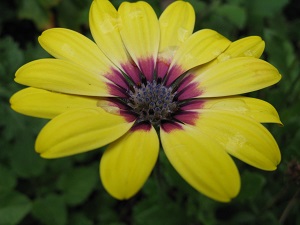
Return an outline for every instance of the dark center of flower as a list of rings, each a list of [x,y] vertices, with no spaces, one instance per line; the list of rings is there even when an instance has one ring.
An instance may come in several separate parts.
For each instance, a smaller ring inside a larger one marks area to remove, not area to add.
[[[152,125],[156,126],[160,125],[162,120],[167,120],[171,119],[172,115],[178,108],[177,104],[174,100],[175,93],[172,93],[173,88],[169,87],[165,87],[164,85],[160,84],[155,81],[151,82],[147,81],[147,83],[143,84],[139,87],[133,86],[134,90],[129,92],[129,96],[130,96],[128,105],[132,108],[134,113],[138,115],[138,122],[143,122],[149,121]]]

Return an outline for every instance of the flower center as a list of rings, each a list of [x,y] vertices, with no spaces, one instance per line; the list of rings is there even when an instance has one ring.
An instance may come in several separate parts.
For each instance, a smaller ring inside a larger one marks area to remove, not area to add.
[[[149,121],[152,125],[156,126],[160,125],[162,120],[170,120],[172,117],[172,115],[178,108],[176,101],[174,101],[174,97],[176,93],[172,93],[173,88],[159,84],[155,81],[151,82],[147,81],[147,84],[143,84],[139,87],[133,86],[134,90],[129,92],[129,102],[128,104],[138,116],[137,122]]]

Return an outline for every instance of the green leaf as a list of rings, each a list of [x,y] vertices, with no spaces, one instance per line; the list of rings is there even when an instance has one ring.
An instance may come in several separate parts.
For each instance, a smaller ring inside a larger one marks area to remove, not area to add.
[[[31,208],[31,203],[29,199],[24,195],[17,192],[10,192],[8,193],[1,193],[0,196],[0,224],[3,225],[11,225],[18,224],[29,212]]]
[[[28,44],[26,47],[25,52],[24,50],[24,55],[26,59],[26,61],[31,61],[36,60],[42,58],[51,58],[51,55],[44,50],[40,45],[36,44]]]
[[[59,158],[51,160],[50,161],[48,165],[51,171],[52,172],[56,174],[60,174],[64,172],[70,170],[68,169],[72,168],[72,158],[74,157],[65,157],[63,158]]]
[[[63,0],[59,6],[57,8],[57,13],[58,11],[57,17],[59,24],[64,27],[68,27],[70,29],[76,30],[80,30],[80,28],[83,24],[88,25],[88,15],[90,4],[83,4],[80,6],[74,4],[74,0]]]
[[[162,204],[154,204],[150,199],[150,203],[149,201],[144,201],[140,204],[137,205],[134,209],[134,215],[135,223],[133,224],[142,225],[177,225],[188,224],[184,215],[181,211],[182,210],[179,204],[174,203],[170,202]]]
[[[43,198],[38,199],[34,202],[32,211],[32,215],[38,220],[42,223],[46,225],[65,225],[67,221],[67,212],[65,203],[62,197],[62,196],[51,194],[49,194],[49,195]]]
[[[7,168],[1,165],[0,166],[0,193],[6,191],[11,190],[16,186],[17,180],[13,172],[11,171]]]
[[[267,17],[271,17],[275,15],[274,14],[278,13],[289,1],[289,0],[251,0],[252,1],[247,1],[247,4],[249,4],[249,11],[255,16]]]
[[[34,148],[34,138],[32,133],[27,133],[30,131],[22,131],[24,132],[20,132],[18,137],[15,142],[14,146],[11,151],[10,158],[11,162],[11,166],[17,175],[24,178],[35,177],[40,175],[44,172],[46,164],[46,160],[41,158],[35,151]]]
[[[97,183],[99,182],[99,178],[98,165],[94,166],[75,168],[63,174],[60,178],[58,182],[58,186],[61,191],[62,191],[64,196],[67,203],[68,204],[73,205],[77,205],[83,203],[88,197],[95,188]]]
[[[230,22],[240,29],[244,28],[246,20],[246,14],[245,9],[241,7],[236,5],[225,4],[223,5],[222,5],[216,9],[216,12],[225,18]]]
[[[295,58],[294,49],[292,43],[284,36],[280,33],[270,29],[265,29],[264,36],[265,39],[267,44],[266,45],[266,51],[268,54],[268,61],[276,66],[279,71],[284,74],[286,73],[290,73],[289,69],[288,68],[295,62]],[[291,87],[287,87],[285,88],[289,88]]]
[[[259,195],[259,194],[266,183],[266,181],[265,177],[257,173],[249,172],[250,171],[245,171],[241,176],[242,187],[240,193],[237,198],[241,200],[252,199]]]
[[[72,218],[71,216],[70,222],[67,224],[74,225],[93,225],[94,223],[83,214],[75,214]]]
[[[13,8],[12,6],[11,8],[10,1],[0,1],[0,15],[1,15],[0,19],[0,23],[1,23],[6,20],[11,19],[11,16],[12,18],[14,14],[13,13],[12,7]],[[2,28],[0,25],[0,33],[2,29]]]
[[[2,84],[3,80],[7,82],[8,83],[12,81],[14,74],[15,71],[20,67],[24,60],[24,56],[23,53],[16,42],[14,42],[12,38],[9,37],[2,39],[0,39],[0,79]]]
[[[45,8],[49,8],[57,6],[61,1],[62,0],[38,0],[39,4],[43,6]]]
[[[51,18],[51,14],[49,10],[41,5],[39,1],[33,0],[22,0],[20,4],[20,7],[18,12],[18,16],[22,19],[26,19],[33,20],[40,30],[42,30],[48,27],[51,27],[51,22],[52,24]]]
[[[235,224],[255,224],[256,215],[253,212],[249,211],[244,211],[246,212],[240,211],[236,216],[232,219],[232,223]]]

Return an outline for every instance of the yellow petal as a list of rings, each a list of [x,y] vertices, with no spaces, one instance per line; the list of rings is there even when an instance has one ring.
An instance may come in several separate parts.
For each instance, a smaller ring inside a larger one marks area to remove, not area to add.
[[[107,58],[94,42],[82,35],[74,31],[62,28],[52,28],[54,29],[49,29],[43,32],[39,38],[39,42],[44,49],[56,58],[68,60],[82,66],[87,70],[91,70],[92,72],[101,74],[109,72],[114,66]]]
[[[276,68],[270,64],[262,60],[250,57],[238,57],[220,63],[212,67],[208,70],[203,72],[200,75],[196,69],[193,73],[196,76],[195,81],[199,84],[198,87],[201,97],[217,97],[233,95],[245,93],[261,89],[272,85],[278,82],[281,78],[281,76]]]
[[[160,133],[162,145],[167,156],[171,163],[180,175],[193,187],[200,192],[209,197],[218,201],[224,202],[228,202],[238,194],[240,187],[240,179],[238,171],[233,161],[223,148],[223,147],[215,142],[215,140],[209,137],[204,133],[195,129],[191,126],[182,126],[182,129],[173,129],[166,131],[162,128]]]
[[[83,95],[106,96],[112,96],[109,92],[108,81],[104,77],[83,69],[83,68],[72,63],[64,60],[56,59],[39,59],[26,64],[17,70],[15,81],[21,84],[34,87],[39,88],[65,93]]]
[[[238,40],[231,43],[227,49],[221,54],[216,58],[219,62],[227,60],[231,58],[242,57],[252,57],[259,58],[262,54],[264,50],[265,46],[265,44],[261,37],[257,36],[250,36]]]
[[[265,170],[275,170],[281,159],[280,152],[277,144],[273,137],[265,127],[256,121],[249,117],[236,112],[204,109],[199,111],[200,115],[196,122],[197,128],[202,132],[208,135],[225,148],[227,152],[250,165]]]
[[[159,52],[164,52],[162,51],[170,50],[173,48],[177,48],[187,40],[192,33],[194,28],[195,20],[195,13],[193,8],[190,3],[182,1],[175,1],[166,8],[161,15],[159,19],[160,31],[160,41]]]
[[[52,118],[60,114],[69,110],[83,108],[90,108],[97,107],[98,101],[99,103],[99,98],[88,97],[80,96],[65,94],[29,87],[22,90],[16,93],[11,97],[10,101],[12,109],[20,113],[30,116],[38,117],[43,118]]]
[[[134,3],[123,2],[120,6],[118,11],[120,18],[120,32],[123,42],[127,49],[133,60],[148,80],[151,80],[153,74],[158,52],[160,35],[159,25],[157,17],[154,11],[148,3],[141,1],[138,2]]]
[[[237,96],[233,96],[235,97],[213,98],[205,99],[204,101],[205,103],[200,107],[203,109],[210,109],[224,111],[230,111],[238,113],[242,115],[245,115],[250,117],[261,123],[277,123],[282,125],[278,114],[275,108],[269,103],[259,99],[247,97]]]
[[[108,192],[114,197],[121,200],[130,198],[140,190],[149,176],[157,160],[159,149],[159,141],[155,130],[153,127],[149,130],[144,130],[142,129],[129,132],[108,146],[101,159],[100,166],[100,174],[103,185]]]
[[[120,68],[122,68],[122,64],[124,64],[130,61],[130,58],[127,53],[124,45],[121,38],[118,25],[118,15],[117,11],[111,3],[107,0],[94,0],[91,5],[89,17],[89,22],[92,35],[100,49],[101,49],[110,60]]]
[[[195,22],[195,13],[193,8],[190,3],[182,1],[175,1],[166,8],[161,15],[159,19],[160,31],[160,40],[158,60],[157,65],[157,69],[158,77],[163,78],[166,73],[174,55],[178,48],[189,38],[193,31]]]
[[[218,63],[234,58],[239,57],[252,57],[259,58],[262,54],[264,50],[265,46],[265,44],[263,40],[258,36],[250,36],[238,40],[231,43],[227,49],[215,59],[212,61],[204,65],[199,68],[197,68],[197,74],[200,74],[212,67]]]
[[[172,62],[170,66],[170,70],[168,76],[168,80],[167,84],[171,83],[179,76],[188,70],[194,67],[201,65],[210,61],[214,59],[218,56],[230,45],[230,41],[215,31],[208,29],[204,29],[199,31],[198,31],[191,35],[178,50],[175,54]]]
[[[134,122],[128,122],[124,117],[110,114],[100,108],[87,108],[83,109],[71,110],[59,115],[53,119],[42,129],[37,138],[35,147],[37,152],[41,154],[42,157],[47,158],[54,158],[72,155],[84,152],[98,148],[108,144],[119,138],[129,130],[133,123]]]

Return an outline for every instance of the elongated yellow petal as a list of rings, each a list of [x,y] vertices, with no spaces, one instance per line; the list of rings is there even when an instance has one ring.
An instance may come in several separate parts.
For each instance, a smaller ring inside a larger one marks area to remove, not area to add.
[[[258,36],[250,36],[238,40],[231,43],[227,49],[215,59],[212,61],[198,68],[197,69],[197,74],[200,74],[212,67],[218,63],[234,58],[239,57],[252,57],[259,58],[262,54],[264,50],[265,46],[265,44],[263,40]]]
[[[160,39],[159,52],[157,66],[157,71],[158,77],[163,78],[168,70],[170,64],[175,53],[178,49],[191,35],[193,31],[195,22],[195,13],[193,8],[190,3],[182,1],[175,1],[166,8],[161,15],[159,19],[160,31]]]
[[[214,98],[205,99],[204,102],[206,102],[202,105],[202,109],[210,109],[224,111],[230,111],[245,115],[250,117],[261,123],[277,123],[282,125],[278,114],[275,108],[269,103],[259,99],[247,97],[237,96],[232,97]]]
[[[205,29],[198,31],[191,35],[183,44],[178,50],[175,54],[172,62],[170,66],[169,77],[168,83],[170,84],[172,82],[179,76],[188,70],[194,67],[201,65],[210,61],[217,57],[230,45],[230,41],[215,31],[208,29]]]
[[[159,45],[160,36],[160,32],[158,20],[156,15],[154,11],[148,3],[141,1],[134,3],[123,2],[120,6],[118,11],[120,18],[120,32],[123,42],[132,58],[136,64],[140,69],[145,76],[150,80],[152,78],[157,56]]]
[[[162,128],[160,133],[162,145],[167,156],[171,163],[180,175],[193,187],[200,192],[209,197],[218,201],[224,202],[228,202],[238,194],[240,187],[240,179],[238,171],[233,161],[223,148],[222,146],[216,143],[214,139],[210,138],[206,134],[201,132],[190,126],[182,126],[184,129],[175,129],[166,131]]]
[[[118,25],[118,15],[117,11],[111,3],[107,0],[94,0],[91,5],[89,17],[89,22],[92,35],[100,49],[104,52],[107,57],[120,68],[122,68],[122,64],[124,64],[130,61],[130,57],[128,55],[124,45],[121,38]]]
[[[155,130],[153,127],[149,130],[137,130],[129,132],[108,146],[101,159],[100,166],[100,174],[103,185],[108,192],[114,197],[121,200],[130,198],[139,191],[146,181],[152,170],[157,160],[159,149],[159,141]]]
[[[261,89],[267,87],[276,83],[281,79],[281,76],[276,68],[270,64],[262,60],[250,57],[240,57],[232,59],[220,63],[212,67],[208,70],[199,75],[197,70],[193,71],[196,77],[195,81],[199,83],[199,92],[201,92],[200,97],[213,97],[226,96],[240,94],[249,92]]]
[[[39,41],[42,47],[56,58],[65,60],[73,63],[81,67],[86,70],[90,71],[98,76],[105,76],[109,80],[117,85],[126,89],[128,88],[128,84],[126,83],[125,79],[122,74],[119,70],[107,57],[99,48],[95,43],[86,37],[74,31],[62,28],[53,28],[43,32],[41,36],[39,37]]]
[[[39,59],[26,64],[20,68],[16,73],[15,81],[21,84],[30,86],[64,93],[84,95],[105,96],[112,96],[109,93],[108,81],[104,77],[83,69],[82,67],[77,66],[77,65],[67,61],[58,59]]]
[[[160,31],[160,41],[159,52],[161,52],[175,48],[176,48],[186,41],[192,33],[194,28],[195,20],[195,13],[193,8],[190,3],[182,1],[175,1],[166,8],[161,15],[159,19]]]
[[[241,160],[255,167],[265,170],[275,170],[281,159],[280,152],[276,142],[267,129],[262,125],[253,119],[239,113],[227,111],[213,110],[204,109],[200,111],[200,115],[196,122],[197,128],[202,132],[208,135],[225,148],[227,152]]]
[[[42,34],[39,38],[39,42],[44,49],[56,58],[68,60],[82,66],[87,70],[90,70],[98,74],[103,74],[109,72],[114,66],[103,53],[96,44],[86,37],[74,31],[62,28],[53,28],[45,31]]]
[[[80,96],[65,94],[29,87],[22,90],[16,93],[11,97],[10,101],[12,109],[20,113],[31,116],[43,118],[52,118],[66,111],[74,109],[85,108],[90,108],[97,107],[98,101],[99,103],[99,98],[88,97]]]
[[[250,36],[238,40],[231,43],[227,49],[221,54],[216,58],[219,62],[227,60],[231,58],[242,57],[250,57],[259,58],[262,54],[264,50],[265,46],[265,44],[261,37],[257,36]]]
[[[122,136],[129,130],[133,123],[126,121],[124,117],[110,114],[100,108],[86,108],[84,109],[71,110],[59,115],[53,119],[42,129],[37,138],[35,147],[37,152],[41,154],[42,157],[47,158],[54,158],[72,155],[84,152],[98,148],[108,144]]]

